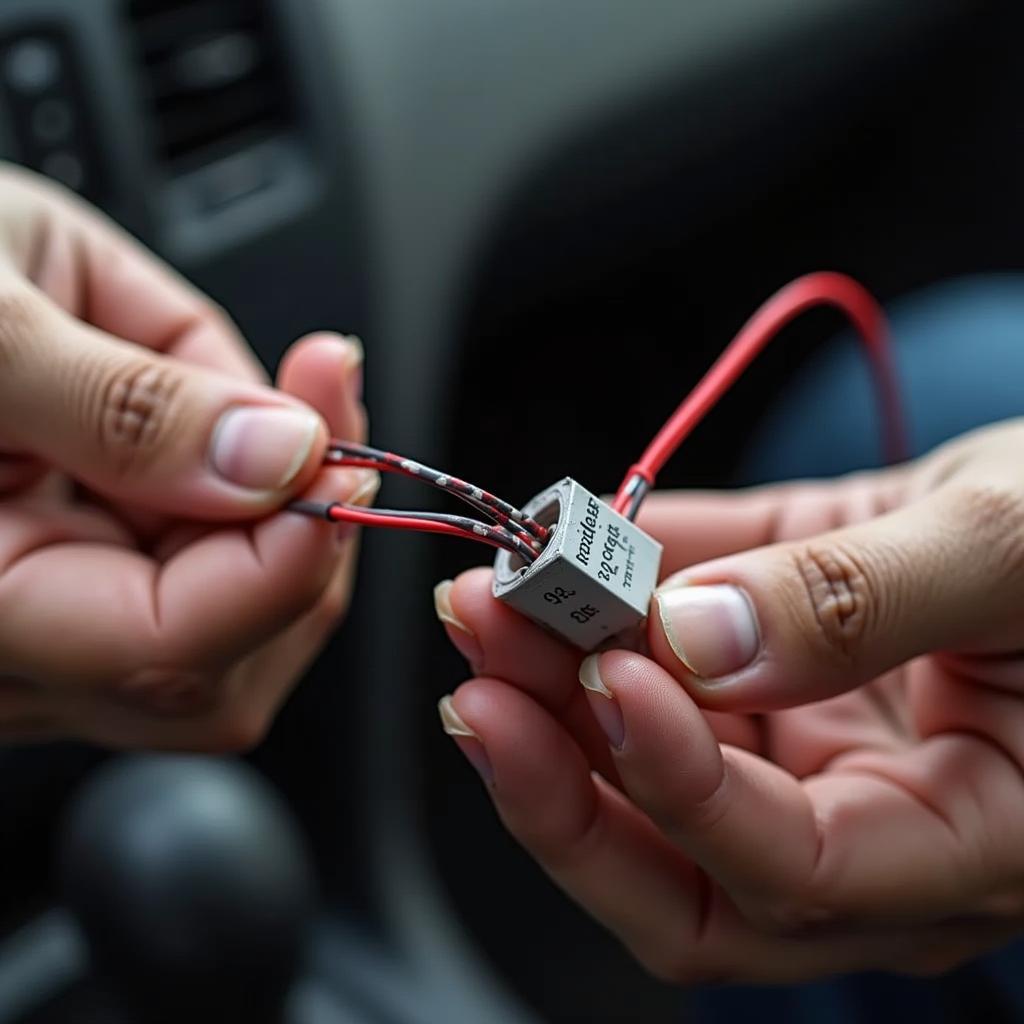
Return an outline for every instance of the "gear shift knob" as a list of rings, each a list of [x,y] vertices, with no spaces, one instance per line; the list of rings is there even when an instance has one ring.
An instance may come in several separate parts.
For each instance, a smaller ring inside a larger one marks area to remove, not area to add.
[[[225,1024],[279,1021],[291,981],[297,972],[315,900],[315,884],[307,853],[286,807],[254,770],[239,762],[204,757],[159,755],[120,758],[107,764],[88,780],[69,812],[59,851],[59,870],[65,899],[88,938],[97,969],[145,1021],[217,1021]]]

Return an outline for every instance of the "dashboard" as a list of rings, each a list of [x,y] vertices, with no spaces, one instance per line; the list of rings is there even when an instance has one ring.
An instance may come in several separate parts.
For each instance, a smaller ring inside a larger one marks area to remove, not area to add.
[[[858,272],[886,298],[953,272],[1012,262],[1024,212],[1014,190],[1024,154],[1002,129],[1020,91],[1010,40],[1019,17],[1012,4],[961,0],[632,0],[61,0],[0,0],[0,154],[53,177],[101,207],[225,305],[270,367],[297,335],[324,326],[359,333],[365,341],[374,443],[460,469],[524,498],[569,471],[608,490],[647,435],[750,308],[792,274],[825,262]],[[684,998],[642,978],[609,941],[558,897],[505,839],[436,729],[431,706],[463,670],[438,637],[430,612],[430,585],[472,561],[472,555],[392,535],[367,538],[353,622],[335,638],[250,764],[286,801],[308,842],[320,888],[315,931],[289,1019],[364,1023],[590,1021],[677,1019]],[[4,852],[11,852],[0,916],[0,1021],[73,1020],[90,974],[90,958],[48,867],[77,784],[107,759],[101,752],[66,746],[0,752]],[[767,397],[785,381],[789,363],[768,360],[761,394],[740,390],[724,427],[695,437],[693,459],[676,483],[723,482]],[[576,414],[609,386],[601,361],[621,355],[622,337],[655,378],[609,394],[602,422],[585,438]],[[511,379],[495,354],[517,349],[527,334],[538,361],[525,379]],[[495,454],[491,444],[513,417],[528,461]],[[823,331],[815,325],[793,350],[803,353]],[[581,343],[596,355],[583,366],[574,361]],[[573,380],[570,408],[556,382]]]

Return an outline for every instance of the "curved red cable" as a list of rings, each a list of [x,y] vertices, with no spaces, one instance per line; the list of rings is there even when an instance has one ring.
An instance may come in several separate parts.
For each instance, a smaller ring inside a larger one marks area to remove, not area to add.
[[[852,278],[836,272],[816,272],[798,278],[769,298],[753,315],[653,439],[639,460],[628,472],[614,499],[613,508],[624,513],[632,501],[631,485],[638,475],[652,487],[656,475],[682,442],[779,331],[803,312],[816,306],[830,306],[839,310],[851,321],[864,343],[876,381],[883,423],[886,455],[891,462],[906,458],[906,439],[884,313],[872,296]]]

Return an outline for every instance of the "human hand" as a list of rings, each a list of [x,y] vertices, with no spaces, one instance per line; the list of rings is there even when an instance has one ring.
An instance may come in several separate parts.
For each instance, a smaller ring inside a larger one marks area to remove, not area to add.
[[[483,776],[505,826],[563,889],[613,931],[656,976],[682,983],[715,980],[789,982],[866,969],[935,974],[1006,940],[1024,927],[1024,478],[1020,465],[1024,424],[1014,421],[965,436],[914,464],[828,483],[793,484],[731,494],[662,494],[648,500],[639,522],[665,544],[664,580],[648,621],[649,656],[618,650],[582,657],[492,598],[490,570],[478,569],[438,588],[435,602],[452,640],[470,662],[475,676],[440,704],[444,725]]]
[[[117,228],[71,196],[23,172],[0,171],[0,742],[74,736],[109,746],[233,750],[253,745],[342,612],[348,599],[355,553],[350,531],[290,513],[273,514],[291,495],[304,491],[333,500],[371,501],[378,478],[371,471],[320,468],[328,434],[363,440],[367,424],[360,400],[361,348],[337,335],[311,335],[288,351],[273,390],[255,357],[221,311]]]

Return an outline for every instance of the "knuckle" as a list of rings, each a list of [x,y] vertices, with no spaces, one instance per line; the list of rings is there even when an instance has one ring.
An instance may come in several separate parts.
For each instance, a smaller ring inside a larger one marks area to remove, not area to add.
[[[974,528],[1002,533],[1009,527],[1018,527],[1024,524],[1024,503],[1016,490],[1001,483],[986,480],[980,481],[961,482],[951,489],[954,507],[962,519]]]
[[[167,719],[192,717],[207,712],[216,705],[221,693],[221,681],[216,675],[182,668],[147,668],[133,674],[119,687],[119,696],[121,700],[153,716]]]
[[[260,745],[268,733],[272,720],[271,714],[261,709],[246,708],[238,704],[228,709],[216,719],[208,734],[208,747],[215,752],[227,754],[248,753]]]
[[[960,528],[970,531],[975,550],[988,552],[988,563],[1010,578],[1024,572],[1024,494],[1005,484],[989,481],[960,482],[950,489],[954,523]]]
[[[669,944],[646,951],[642,954],[637,954],[637,960],[646,972],[659,981],[666,984],[686,987],[699,985],[720,984],[732,980],[733,974],[722,965],[709,962],[706,958],[695,953],[692,948],[682,949]]]
[[[169,364],[163,364],[155,360],[140,359],[105,368],[105,377],[96,391],[86,418],[93,426],[102,449],[110,456],[116,471],[122,475],[143,470],[155,459],[176,424],[179,399],[184,381],[180,374]]]
[[[883,596],[877,582],[877,575],[863,553],[840,543],[807,543],[795,547],[791,553],[799,585],[800,600],[805,606],[797,612],[804,612],[809,605],[815,630],[813,635],[818,645],[829,657],[848,664],[854,660],[859,649],[881,616]]]
[[[226,309],[226,308],[205,295],[199,299],[198,316],[201,320],[219,333],[241,341],[241,336],[238,327]]]
[[[238,327],[224,308],[204,296],[200,301],[198,316],[199,320],[209,329],[222,338],[229,339],[233,343],[244,346]]]
[[[810,892],[779,895],[768,899],[762,898],[755,903],[743,907],[744,916],[758,931],[780,937],[799,935],[808,928],[826,926],[835,916],[834,912],[815,899]]]
[[[26,345],[30,340],[32,331],[38,324],[42,302],[40,296],[31,288],[16,280],[0,286],[0,368],[8,368],[17,364],[20,358],[24,358]]]
[[[199,301],[198,316],[207,323],[216,328],[236,335],[237,329],[226,308],[208,296],[203,295]]]
[[[631,778],[630,793],[632,799],[658,831],[671,842],[684,848],[688,839],[695,832],[705,833],[712,831],[717,822],[714,814],[705,810],[703,802],[687,809],[685,824],[680,818],[678,808],[673,805],[669,796],[650,779],[634,783]]]
[[[799,936],[809,929],[828,928],[847,915],[845,908],[837,904],[835,897],[837,886],[834,874],[819,869],[795,874],[770,886],[761,885],[734,893],[734,900],[744,919],[757,931],[779,937]]]
[[[728,772],[723,772],[717,783],[709,793],[701,798],[693,801],[677,798],[662,787],[648,783],[632,784],[631,791],[635,801],[658,829],[673,843],[685,849],[693,834],[708,835],[713,833],[728,812],[732,796]],[[684,821],[680,816],[680,804],[688,804]]]

